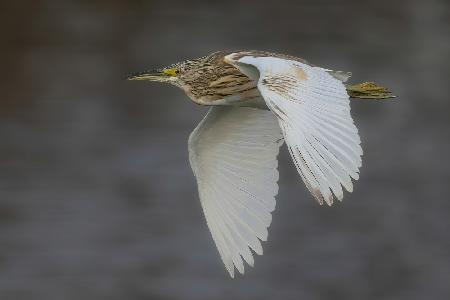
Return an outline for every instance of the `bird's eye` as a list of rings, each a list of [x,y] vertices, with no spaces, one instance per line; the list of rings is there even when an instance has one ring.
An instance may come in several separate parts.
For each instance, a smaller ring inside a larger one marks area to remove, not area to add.
[[[179,70],[175,68],[167,68],[169,69],[165,69],[161,72],[168,76],[175,76],[179,74]]]

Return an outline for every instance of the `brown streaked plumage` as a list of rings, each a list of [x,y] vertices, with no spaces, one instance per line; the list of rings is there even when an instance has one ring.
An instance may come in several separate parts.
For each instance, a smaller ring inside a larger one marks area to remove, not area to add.
[[[205,57],[180,63],[181,69],[184,64],[184,72],[180,75],[181,87],[184,88],[188,96],[196,103],[204,105],[216,105],[215,101],[225,99],[235,95],[239,98],[238,102],[247,100],[259,96],[256,86],[256,83],[243,74],[237,68],[223,61],[225,56],[230,53],[220,51]]]

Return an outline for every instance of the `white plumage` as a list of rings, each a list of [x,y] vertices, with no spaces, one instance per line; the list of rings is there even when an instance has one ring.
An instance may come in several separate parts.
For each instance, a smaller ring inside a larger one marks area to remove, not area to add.
[[[234,276],[234,265],[241,273],[245,272],[241,255],[249,265],[253,265],[253,258],[249,247],[258,254],[262,254],[262,248],[259,240],[265,241],[267,237],[267,229],[271,222],[271,213],[275,208],[275,196],[278,192],[278,184],[277,157],[282,140],[282,136],[275,117],[271,112],[254,108],[213,107],[191,135],[189,139],[189,155],[192,168],[197,179],[199,193],[202,206],[207,222],[222,259],[231,276]]]
[[[299,173],[311,193],[321,204],[325,201],[331,206],[334,196],[341,201],[343,197],[343,187],[349,192],[353,191],[352,179],[358,179],[362,152],[359,135],[350,114],[349,97],[341,80],[346,80],[345,75],[340,80],[328,70],[285,58],[266,56],[256,56],[234,53],[225,57],[225,61],[237,67],[240,71],[256,81],[258,89],[270,111],[253,108],[237,107],[213,107],[191,135],[189,141],[189,152],[191,165],[197,180],[201,203],[210,230],[224,264],[233,278],[235,266],[241,274],[245,272],[242,258],[250,265],[254,264],[251,250],[262,255],[261,241],[267,240],[267,229],[271,222],[271,213],[275,207],[275,197],[278,191],[277,154],[284,138]]]

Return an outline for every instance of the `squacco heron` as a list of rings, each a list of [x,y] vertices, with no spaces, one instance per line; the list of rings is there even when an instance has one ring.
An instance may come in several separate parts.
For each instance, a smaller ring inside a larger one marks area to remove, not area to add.
[[[359,179],[362,151],[360,137],[350,113],[350,98],[384,99],[394,97],[388,90],[372,82],[353,85],[345,85],[350,73],[322,68],[296,57],[259,51],[237,51],[233,52],[216,52],[204,57],[185,61],[160,69],[132,74],[128,79],[135,80],[166,82],[179,87],[197,104],[211,106],[209,112],[190,135],[188,145],[190,162],[197,181],[199,196],[209,229],[225,266],[232,278],[236,269],[244,274],[244,259],[251,267],[255,262],[251,250],[260,255],[263,251],[260,241],[266,241],[278,190],[277,158],[280,146],[285,142],[300,176],[313,197],[321,204],[332,205],[334,197],[341,202],[345,191],[353,192],[353,180]]]

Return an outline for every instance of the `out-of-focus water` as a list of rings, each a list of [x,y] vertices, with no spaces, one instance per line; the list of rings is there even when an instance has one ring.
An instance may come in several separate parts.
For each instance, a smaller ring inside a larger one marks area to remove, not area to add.
[[[97,299],[450,299],[450,161],[450,105],[448,81],[450,77],[450,6],[446,0],[378,1],[189,1],[9,1],[1,4],[0,92],[0,299]],[[352,71],[354,81],[374,80],[390,87],[399,97],[392,101],[353,101],[352,113],[359,128],[364,150],[362,173],[353,193],[332,208],[319,206],[306,191],[284,147],[280,157],[280,192],[264,255],[256,258],[255,268],[246,268],[246,276],[231,280],[226,273],[206,226],[188,161],[187,136],[206,112],[206,108],[192,104],[182,92],[170,86],[122,81],[127,73],[203,55],[221,49],[260,49],[301,56],[320,66]]]

